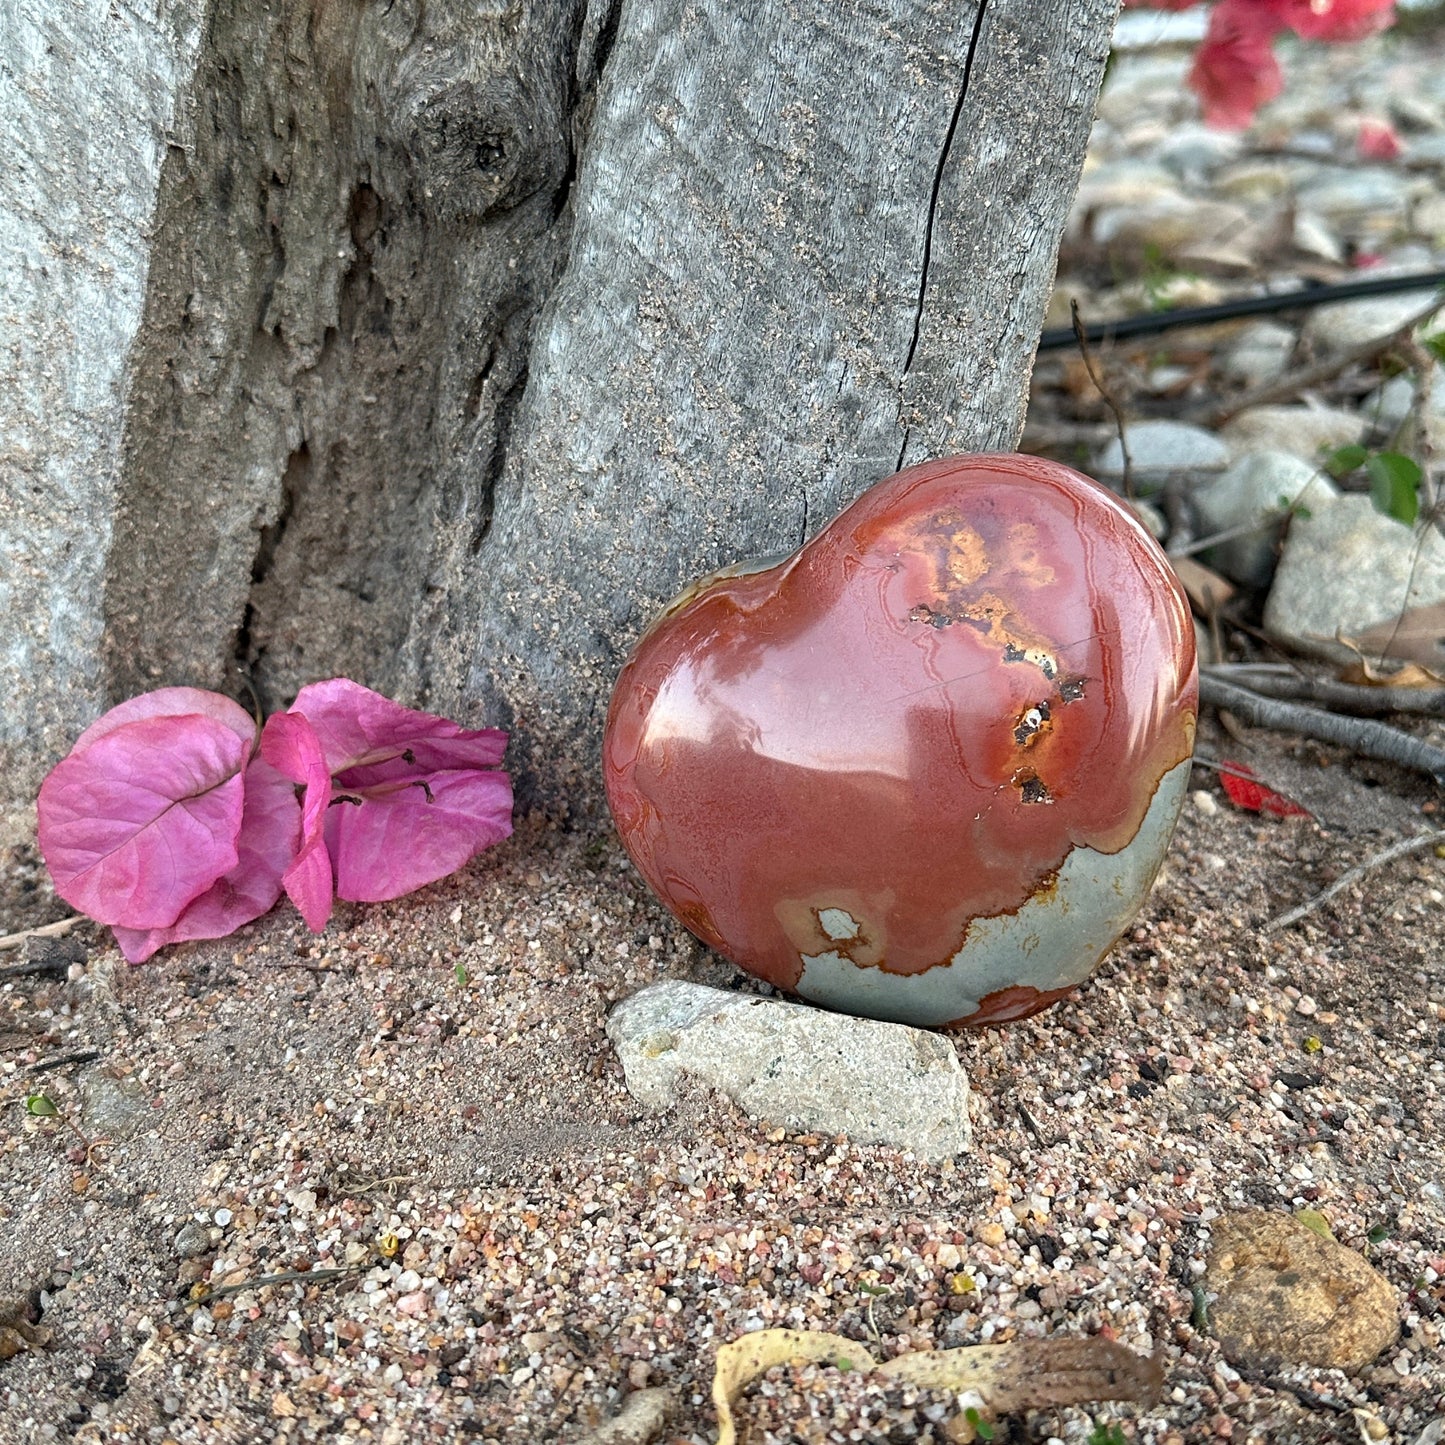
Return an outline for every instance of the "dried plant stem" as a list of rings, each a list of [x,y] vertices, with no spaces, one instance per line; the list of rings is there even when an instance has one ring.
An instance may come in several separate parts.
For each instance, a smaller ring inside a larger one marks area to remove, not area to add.
[[[1070,306],[1073,329],[1084,365],[1091,380],[1114,417],[1121,449],[1123,467],[1122,474],[1122,484],[1125,495],[1132,499],[1134,495],[1132,473],[1132,458],[1127,442],[1126,425],[1121,408],[1097,371],[1090,351],[1085,329],[1077,299],[1071,299]]]
[[[1445,781],[1445,751],[1374,720],[1346,717],[1293,703],[1274,700],[1206,673],[1200,677],[1200,700],[1228,711],[1249,725],[1286,731],[1345,747],[1356,753],[1430,775],[1438,781]]]
[[[252,1277],[234,1284],[224,1285],[206,1291],[196,1302],[203,1305],[247,1290],[289,1283],[321,1283],[360,1273],[362,1268],[358,1265],[305,1271],[291,1270]]]
[[[1409,838],[1382,851],[1349,870],[1326,889],[1297,907],[1270,920],[1264,926],[1263,932],[1272,932],[1295,923],[1331,900],[1348,887],[1374,870],[1398,859],[1445,842],[1445,829]]]
[[[1278,700],[1314,703],[1332,710],[1362,717],[1377,717],[1400,713],[1445,717],[1445,687],[1421,688],[1360,685],[1304,675],[1291,668],[1277,668],[1246,664],[1241,666],[1219,665],[1206,666],[1200,672],[1244,687],[1261,696]]]
[[[1445,306],[1445,298],[1436,297],[1401,326],[1386,334],[1373,338],[1342,353],[1276,378],[1219,407],[1212,408],[1191,418],[1206,425],[1219,426],[1246,409],[1272,402],[1294,398],[1302,392],[1333,378],[1358,363],[1370,360],[1394,346],[1408,344],[1415,328]]]
[[[21,947],[29,938],[52,938],[64,936],[84,920],[83,915],[74,915],[46,925],[6,935],[0,936],[0,951],[12,950]]]

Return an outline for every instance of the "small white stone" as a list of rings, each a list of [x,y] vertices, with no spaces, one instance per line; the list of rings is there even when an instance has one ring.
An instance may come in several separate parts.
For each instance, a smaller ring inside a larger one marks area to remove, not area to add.
[[[1197,811],[1206,818],[1212,818],[1217,816],[1220,810],[1214,797],[1209,791],[1201,789],[1193,792],[1192,800]]]
[[[1259,451],[1242,456],[1225,472],[1196,490],[1195,499],[1201,526],[1210,535],[1235,532],[1244,526],[1253,530],[1232,536],[1210,548],[1203,560],[1230,579],[1245,586],[1264,588],[1274,573],[1276,543],[1292,508],[1312,509],[1328,505],[1338,494],[1329,479],[1301,456],[1281,451]]]
[[[215,1224],[223,1228],[229,1225],[232,1221],[234,1217],[233,1211],[227,1207],[217,1208],[213,1216]]]
[[[1152,420],[1130,426],[1126,434],[1129,447],[1132,480],[1135,486],[1146,491],[1160,489],[1172,476],[1223,471],[1230,461],[1230,447],[1215,435],[1199,427],[1168,420]],[[1100,477],[1111,480],[1122,478],[1124,468],[1122,447],[1116,438],[1107,443],[1096,459],[1095,468]]]

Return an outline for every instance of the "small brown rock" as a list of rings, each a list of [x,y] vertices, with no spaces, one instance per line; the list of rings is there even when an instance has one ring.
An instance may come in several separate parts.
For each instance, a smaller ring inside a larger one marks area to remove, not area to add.
[[[1218,1297],[1210,1306],[1210,1325],[1226,1356],[1237,1365],[1309,1364],[1317,1367],[1359,1370],[1376,1358],[1399,1334],[1398,1303],[1390,1284],[1358,1254],[1317,1233],[1292,1216],[1269,1211],[1244,1211],[1218,1219],[1204,1283]]]

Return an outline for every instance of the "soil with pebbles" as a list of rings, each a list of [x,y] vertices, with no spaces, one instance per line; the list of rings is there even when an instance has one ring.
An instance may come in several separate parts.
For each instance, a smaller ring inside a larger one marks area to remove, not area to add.
[[[0,1357],[0,1431],[3,1441],[466,1441],[578,1441],[641,1388],[664,1387],[673,1402],[663,1441],[712,1441],[711,1366],[718,1344],[762,1325],[828,1329],[865,1342],[874,1355],[1066,1332],[1109,1336],[1162,1358],[1165,1396],[1155,1409],[1043,1410],[1001,1424],[996,1439],[1086,1441],[1103,1420],[1132,1442],[1415,1442],[1441,1410],[1445,1256],[1445,861],[1428,850],[1376,870],[1293,927],[1266,933],[1262,925],[1395,841],[1441,825],[1436,789],[1404,773],[1261,732],[1241,744],[1205,720],[1202,751],[1245,761],[1315,814],[1286,820],[1236,811],[1204,765],[1154,896],[1130,935],[1075,997],[1026,1024],[956,1038],[974,1088],[975,1153],[934,1168],[885,1146],[785,1133],[695,1091],[666,1116],[647,1116],[629,1096],[603,1031],[609,1005],[647,983],[673,976],[735,989],[755,986],[696,943],[650,898],[607,830],[534,818],[456,877],[393,905],[343,906],[320,938],[283,909],[229,940],[173,948],[135,970],[92,928],[0,957]],[[1232,1368],[1210,1336],[1198,1289],[1212,1221],[1228,1209],[1317,1210],[1397,1291],[1401,1340],[1363,1373]],[[854,1372],[772,1370],[740,1407],[752,1441],[942,1440],[954,1401]],[[0,933],[62,916],[33,853],[3,860]],[[1032,424],[1099,422],[1098,403],[1051,388],[1052,362],[1040,370]],[[42,1091],[94,1148],[24,1105]],[[1403,96],[1387,51],[1366,100]],[[1168,139],[1165,122],[1128,142],[1130,155]]]
[[[281,910],[232,939],[175,948],[134,970],[88,925],[64,970],[0,980],[0,1204],[5,1286],[52,1337],[0,1364],[0,1438],[19,1441],[578,1440],[640,1387],[666,1386],[675,1403],[662,1440],[711,1441],[710,1367],[717,1344],[760,1325],[826,1328],[868,1342],[875,1355],[1072,1330],[1161,1352],[1167,1384],[1158,1408],[1042,1411],[1007,1423],[1012,1440],[1087,1439],[1096,1419],[1116,1421],[1125,1440],[1301,1442],[1418,1437],[1445,1388],[1439,1352],[1444,1294],[1445,862],[1428,851],[1372,874],[1291,929],[1265,934],[1260,925],[1393,841],[1436,825],[1434,790],[1386,767],[1256,733],[1252,766],[1315,811],[1316,821],[1240,813],[1203,766],[1161,880],[1136,928],[1078,995],[1026,1024],[956,1038],[974,1086],[976,1152],[932,1169],[891,1148],[782,1132],[697,1093],[667,1116],[648,1116],[630,1098],[602,1030],[611,1003],[659,977],[752,987],[693,940],[649,897],[609,833],[533,819],[453,879],[392,905],[344,906],[320,938]],[[1212,1221],[1221,1210],[1255,1205],[1320,1211],[1343,1242],[1365,1251],[1399,1294],[1401,1341],[1364,1373],[1235,1371],[1209,1335],[1195,1295]],[[818,1368],[772,1372],[743,1401],[754,1441],[942,1438],[950,1401]],[[22,925],[56,915],[31,860],[13,858],[8,879]],[[55,1120],[27,1118],[24,1097],[40,1090],[97,1146],[91,1156]],[[1242,751],[1206,727],[1204,751]]]

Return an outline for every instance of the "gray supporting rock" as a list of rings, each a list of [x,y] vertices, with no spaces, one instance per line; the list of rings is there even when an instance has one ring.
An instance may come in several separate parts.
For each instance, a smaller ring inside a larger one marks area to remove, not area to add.
[[[1307,345],[1326,355],[1338,355],[1375,340],[1385,338],[1407,325],[1435,299],[1436,293],[1430,289],[1396,295],[1361,299],[1317,308],[1304,325],[1303,335]]]
[[[750,1117],[788,1128],[845,1134],[859,1142],[881,1142],[912,1150],[919,1158],[936,1162],[969,1150],[968,1082],[951,1041],[937,1034],[897,1024],[834,1014],[798,1003],[718,990],[678,979],[648,986],[613,1008],[606,1031],[617,1051],[630,1093],[649,1108],[664,1109],[674,1101],[679,1080],[687,1074],[738,1104]]]
[[[6,77],[0,124],[0,312],[5,321],[0,371],[0,721],[0,813],[18,810],[39,779],[38,758],[54,760],[104,705],[103,594],[115,516],[131,351],[142,322],[161,170],[200,45],[202,0],[167,0],[149,6],[61,6],[22,0],[0,5],[0,69]],[[3,820],[0,835],[25,824]]]

